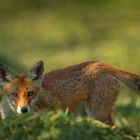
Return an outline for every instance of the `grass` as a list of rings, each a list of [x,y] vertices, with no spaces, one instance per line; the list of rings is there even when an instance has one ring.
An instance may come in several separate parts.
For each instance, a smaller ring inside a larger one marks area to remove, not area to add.
[[[24,1],[10,0],[0,2],[0,62],[5,63],[13,69],[15,73],[19,72],[19,73],[27,71],[32,64],[41,59],[45,61],[45,68],[46,72],[55,69],[79,63],[85,61],[94,60],[98,60],[126,70],[140,74],[139,64],[140,52],[140,32],[139,28],[140,22],[139,14],[140,10],[140,4],[139,0],[131,1],[133,0],[119,0],[115,1],[109,0],[104,1],[102,0],[85,0],[70,0],[53,0],[49,1],[39,0],[26,0]],[[54,111],[50,112],[42,111],[42,112],[15,117],[0,122],[0,138],[14,140],[19,139],[73,139],[80,140],[84,139],[119,140],[140,140],[140,100],[139,95],[137,95],[123,85],[120,90],[120,95],[117,101],[113,114],[116,128],[111,128],[101,123],[82,116],[72,117],[61,111]]]
[[[98,121],[90,119],[91,118],[74,117],[74,118],[69,116],[64,112],[60,110],[56,111],[46,112],[45,110],[38,113],[30,114],[23,115],[15,118],[9,119],[0,122],[0,135],[1,139],[11,139],[18,140],[19,138],[22,140],[26,139],[35,140],[33,139],[42,140],[48,139],[55,140],[67,140],[65,139],[72,140],[70,139],[81,140],[92,139],[96,140],[100,139],[101,140],[131,140],[139,140],[140,136],[140,130],[139,128],[135,128],[135,129],[131,126],[122,121],[122,123],[121,127],[110,127]]]

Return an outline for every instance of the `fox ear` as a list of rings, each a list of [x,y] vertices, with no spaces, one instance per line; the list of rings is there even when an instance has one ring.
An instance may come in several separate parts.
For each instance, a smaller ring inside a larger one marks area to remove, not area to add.
[[[29,73],[29,75],[33,81],[39,80],[41,82],[43,78],[44,68],[44,64],[42,60],[39,61],[35,64],[33,65],[31,69],[30,68],[28,75]]]
[[[13,76],[13,72],[8,68],[9,67],[3,64],[0,64],[0,85],[4,85],[6,81],[7,82],[10,82],[11,81]]]

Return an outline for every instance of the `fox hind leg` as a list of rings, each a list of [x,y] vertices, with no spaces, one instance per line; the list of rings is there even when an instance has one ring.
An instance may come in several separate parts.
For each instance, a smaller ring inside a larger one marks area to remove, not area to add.
[[[86,111],[88,116],[91,117],[92,117],[105,123],[111,125],[113,125],[112,114],[112,110],[118,95],[119,91],[119,83],[115,78],[115,82],[113,79],[113,82],[110,83],[108,87],[108,81],[105,83],[107,84],[97,85],[98,86],[96,87],[101,86],[103,87],[101,88],[94,88],[94,90],[87,101],[86,100],[85,107]]]
[[[113,125],[112,114],[112,110],[118,94],[118,92],[114,92],[112,97],[110,102],[108,99],[105,99],[108,97],[100,96],[99,95],[94,97],[95,98],[91,100],[90,98],[86,103],[86,111],[88,116],[91,117],[92,117],[103,122],[108,124]]]

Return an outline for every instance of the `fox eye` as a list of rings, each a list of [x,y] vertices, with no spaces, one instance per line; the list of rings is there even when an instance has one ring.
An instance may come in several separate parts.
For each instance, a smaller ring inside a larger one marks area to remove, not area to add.
[[[16,92],[12,92],[11,95],[15,98],[19,97],[18,96],[18,93]]]
[[[34,92],[32,91],[28,91],[27,96],[29,97],[33,96]]]

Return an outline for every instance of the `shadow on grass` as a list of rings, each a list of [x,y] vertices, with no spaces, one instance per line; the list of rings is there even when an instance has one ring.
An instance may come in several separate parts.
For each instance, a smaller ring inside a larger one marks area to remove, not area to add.
[[[12,58],[10,57],[2,56],[4,55],[0,54],[0,63],[6,64],[8,67],[12,69],[14,73],[21,72],[22,72],[26,69],[25,68],[21,63],[19,63],[17,58],[13,56]]]
[[[140,107],[138,107],[134,104],[129,104],[125,106],[119,105],[115,108],[115,112],[119,113],[120,114],[125,117],[130,116],[128,115],[132,116],[130,115],[140,112]]]
[[[67,1],[63,0],[60,0],[59,2],[56,0],[51,1],[37,0],[28,0],[28,1],[26,0],[22,1],[24,0],[19,1],[15,0],[8,0],[5,2],[6,1],[1,1],[1,3],[0,10],[5,12],[5,11],[7,12],[8,10],[8,13],[12,12],[16,13],[18,10],[18,12],[22,12],[26,10],[39,10],[44,9],[48,8],[47,9],[51,8],[55,6],[56,7],[60,7],[68,5],[72,5],[70,6],[77,5],[77,6],[84,5],[91,6],[91,4],[93,8],[97,8],[106,6],[106,4],[115,4],[119,3],[118,4],[121,2],[112,2],[111,0],[107,0],[106,2],[102,1],[104,0],[98,1],[87,0],[86,2],[83,0],[70,0],[72,1],[66,0]],[[127,1],[125,0],[127,2],[128,0]]]

